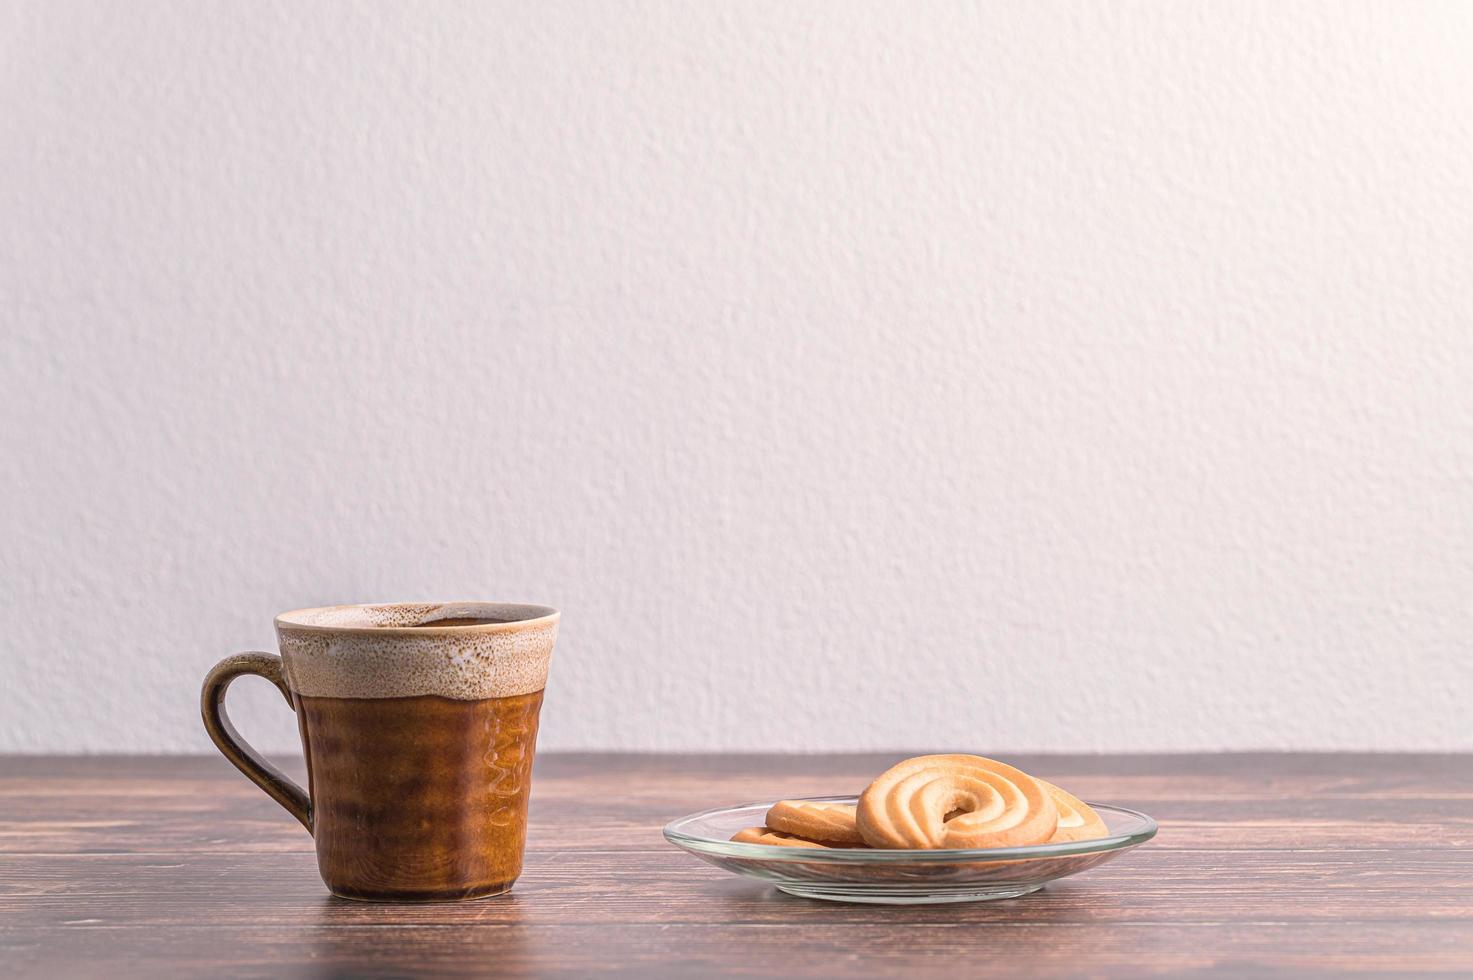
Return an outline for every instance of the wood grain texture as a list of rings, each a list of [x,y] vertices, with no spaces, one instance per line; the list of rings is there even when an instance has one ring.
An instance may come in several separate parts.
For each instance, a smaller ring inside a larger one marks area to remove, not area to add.
[[[510,895],[458,905],[364,905],[329,897],[318,876],[310,837],[280,808],[219,758],[0,758],[0,974],[8,976],[403,975],[468,973],[682,975],[948,975],[1339,974],[1355,971],[1473,973],[1473,758],[1465,756],[1352,755],[1245,755],[1016,758],[1022,767],[1092,799],[1143,809],[1162,822],[1158,839],[1115,862],[1012,902],[904,908],[833,905],[793,898],[705,865],[664,843],[658,831],[666,820],[698,808],[765,798],[852,792],[905,753],[888,756],[547,756],[536,763],[526,868]]]

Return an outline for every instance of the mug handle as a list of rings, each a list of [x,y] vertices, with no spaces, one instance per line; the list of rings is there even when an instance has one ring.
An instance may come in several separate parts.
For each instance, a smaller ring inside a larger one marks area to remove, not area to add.
[[[261,652],[247,652],[228,657],[219,662],[206,676],[201,693],[201,712],[206,731],[220,752],[239,770],[296,818],[311,833],[312,817],[310,798],[304,790],[254,750],[239,734],[229,719],[224,707],[225,693],[232,681],[241,675],[252,674],[265,678],[277,687],[295,711],[290,692],[283,675],[283,662],[279,656]]]

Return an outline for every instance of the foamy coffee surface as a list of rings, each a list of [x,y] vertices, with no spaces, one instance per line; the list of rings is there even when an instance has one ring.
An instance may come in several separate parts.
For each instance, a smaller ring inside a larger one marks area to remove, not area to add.
[[[386,698],[434,695],[460,700],[515,696],[544,689],[557,630],[558,612],[543,606],[471,602],[320,607],[289,612],[277,617],[276,627],[288,685],[299,694],[311,697]],[[435,626],[435,621],[458,619],[503,620],[470,626]]]

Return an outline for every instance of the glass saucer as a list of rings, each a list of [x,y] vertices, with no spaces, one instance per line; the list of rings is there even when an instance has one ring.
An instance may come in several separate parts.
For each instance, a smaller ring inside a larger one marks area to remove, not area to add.
[[[664,827],[664,836],[670,842],[723,869],[771,883],[787,894],[832,901],[883,904],[922,904],[995,900],[1020,896],[1038,890],[1047,882],[1093,868],[1154,837],[1158,824],[1148,815],[1120,807],[1090,803],[1109,828],[1109,836],[1091,840],[992,849],[898,850],[854,848],[815,849],[732,842],[729,838],[742,828],[761,826],[772,801],[704,811],[677,819]],[[857,803],[857,797],[810,797],[812,802]]]

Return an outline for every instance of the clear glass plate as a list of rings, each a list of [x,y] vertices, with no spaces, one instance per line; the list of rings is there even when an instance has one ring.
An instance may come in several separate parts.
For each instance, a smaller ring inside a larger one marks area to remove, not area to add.
[[[1100,839],[1005,848],[932,850],[818,849],[731,842],[730,837],[745,827],[761,826],[773,801],[703,811],[676,820],[664,827],[664,836],[672,843],[725,870],[772,883],[783,892],[803,897],[834,901],[885,904],[920,904],[1008,899],[1036,891],[1047,882],[1096,867],[1155,836],[1158,824],[1149,816],[1129,809],[1090,802],[1111,833]],[[856,797],[815,797],[811,801],[856,804]]]

